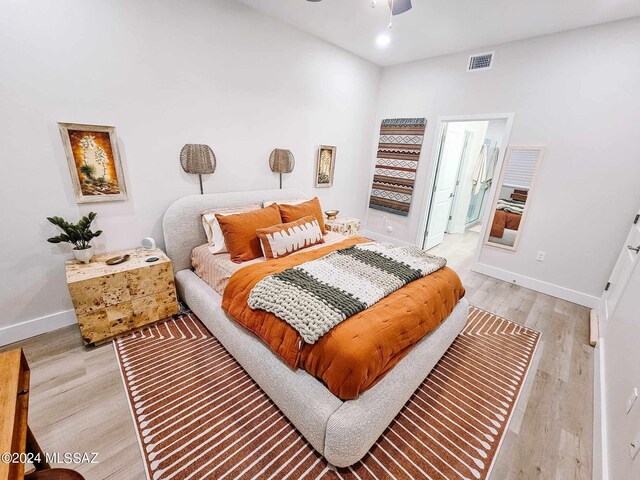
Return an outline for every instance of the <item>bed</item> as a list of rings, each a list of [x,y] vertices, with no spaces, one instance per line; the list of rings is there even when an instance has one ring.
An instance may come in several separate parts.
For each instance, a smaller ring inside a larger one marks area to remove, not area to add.
[[[494,243],[509,246],[513,246],[519,229],[526,200],[526,191],[516,190],[516,192],[521,192],[511,194],[511,199],[502,198],[498,200],[492,222],[488,241]]]
[[[237,206],[269,199],[284,199],[304,196],[298,190],[284,189],[220,194],[196,195],[183,198],[171,205],[164,216],[163,223],[166,250],[173,263],[178,293],[211,332],[221,342],[316,450],[335,466],[346,467],[361,459],[384,431],[465,325],[468,309],[467,301],[462,298],[445,321],[433,331],[423,338],[389,371],[377,382],[354,399],[342,400],[335,395],[320,381],[302,369],[293,370],[270,350],[262,341],[231,318],[221,309],[222,295],[194,272],[192,264],[193,250],[207,241],[200,221],[200,213],[208,208]]]
[[[517,233],[517,230],[510,229],[504,228],[500,237],[490,235],[488,240],[489,242],[507,246],[514,246]]]

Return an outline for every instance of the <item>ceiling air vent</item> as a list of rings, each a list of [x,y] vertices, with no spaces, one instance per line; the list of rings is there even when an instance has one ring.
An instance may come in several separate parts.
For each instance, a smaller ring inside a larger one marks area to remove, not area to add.
[[[471,71],[489,69],[492,67],[494,52],[490,52],[486,53],[469,56],[468,70]]]

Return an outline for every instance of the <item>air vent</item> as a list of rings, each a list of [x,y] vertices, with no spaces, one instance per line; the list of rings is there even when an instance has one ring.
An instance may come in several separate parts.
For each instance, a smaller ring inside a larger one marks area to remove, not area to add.
[[[491,68],[494,54],[494,52],[480,54],[469,56],[468,71],[482,70]]]

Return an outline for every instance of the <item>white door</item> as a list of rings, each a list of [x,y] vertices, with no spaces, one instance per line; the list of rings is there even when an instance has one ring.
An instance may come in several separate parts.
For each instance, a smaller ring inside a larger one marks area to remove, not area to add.
[[[448,223],[456,185],[461,156],[463,151],[465,137],[463,124],[444,124],[447,126],[439,159],[436,184],[434,188],[426,236],[423,248],[429,250],[442,242]]]
[[[631,275],[632,270],[640,257],[640,212],[634,218],[631,230],[626,240],[603,295],[599,310],[600,335],[602,334],[614,313]]]
[[[606,412],[606,420],[602,422],[606,433],[604,437],[606,443],[603,451],[607,452],[606,464],[608,468],[607,477],[613,479],[640,479],[640,455],[633,460],[630,456],[630,441],[637,439],[640,432],[640,399],[636,400],[627,413],[627,403],[638,384],[640,377],[640,363],[638,355],[640,340],[640,269],[638,262],[631,271],[627,283],[620,291],[616,307],[610,318],[609,326],[601,341],[604,347],[600,352],[603,356],[600,361],[603,369],[602,377],[605,381],[601,386],[604,398],[603,412]]]

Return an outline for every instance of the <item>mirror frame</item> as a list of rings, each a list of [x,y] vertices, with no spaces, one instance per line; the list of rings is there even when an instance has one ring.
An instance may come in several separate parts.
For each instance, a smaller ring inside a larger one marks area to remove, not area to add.
[[[534,195],[541,164],[545,156],[546,150],[546,146],[513,146],[509,145],[506,150],[499,178],[499,183],[497,184],[491,209],[488,223],[485,229],[485,235],[483,244],[488,246],[516,252],[526,223],[527,216],[532,199]],[[496,209],[504,179],[511,157],[511,153],[515,150],[521,151],[525,150],[538,152],[538,158],[527,196],[528,197],[524,207],[520,224],[513,246],[506,245],[495,243],[489,241],[491,229],[494,220]]]

